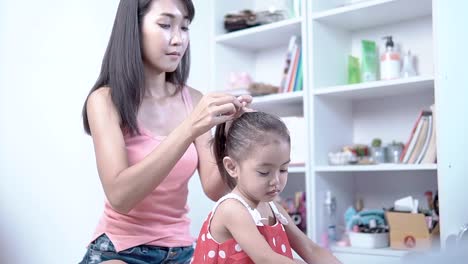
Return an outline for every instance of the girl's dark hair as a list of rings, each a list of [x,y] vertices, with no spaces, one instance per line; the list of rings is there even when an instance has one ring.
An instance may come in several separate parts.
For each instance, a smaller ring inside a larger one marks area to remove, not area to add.
[[[248,112],[233,121],[227,132],[226,131],[226,123],[221,124],[216,127],[215,135],[213,141],[213,149],[218,168],[223,179],[230,189],[233,189],[236,185],[235,179],[230,176],[226,170],[223,163],[223,158],[229,156],[239,161],[248,156],[250,151],[258,144],[265,142],[266,133],[275,134],[290,143],[290,138],[288,129],[281,119],[273,115],[263,112]]]
[[[144,16],[148,11],[153,0],[120,0],[109,42],[103,59],[99,76],[96,82],[89,92],[88,97],[93,92],[101,87],[106,86],[110,88],[111,99],[117,110],[120,116],[122,129],[131,134],[139,133],[137,122],[137,114],[144,95],[144,71],[142,54],[141,49],[141,23]],[[177,68],[174,72],[166,73],[166,80],[176,86],[176,94],[185,86],[190,70],[190,48],[189,44]],[[188,18],[191,22],[195,16],[195,11],[192,0],[180,0],[185,6]],[[87,98],[82,109],[82,113],[84,129],[87,134],[90,134],[90,130],[86,108]]]

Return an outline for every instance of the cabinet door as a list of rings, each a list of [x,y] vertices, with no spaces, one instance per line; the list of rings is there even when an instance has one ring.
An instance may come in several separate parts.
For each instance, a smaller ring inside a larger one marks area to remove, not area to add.
[[[468,222],[468,192],[467,188],[468,164],[468,133],[468,83],[466,62],[468,62],[467,48],[468,38],[466,27],[468,23],[468,17],[466,13],[468,9],[468,1],[459,1],[433,0],[435,68],[435,98],[437,118],[437,143],[439,194],[439,201],[441,221],[441,241],[444,246],[447,238],[458,233],[462,225]]]

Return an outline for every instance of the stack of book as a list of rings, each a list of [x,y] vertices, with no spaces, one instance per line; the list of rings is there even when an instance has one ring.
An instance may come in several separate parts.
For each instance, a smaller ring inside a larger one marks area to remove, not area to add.
[[[414,124],[408,140],[406,143],[400,159],[401,163],[414,164],[419,164],[436,163],[436,141],[435,116],[434,105],[432,105],[429,110],[422,110],[419,115]]]
[[[283,75],[280,86],[279,93],[294,92],[303,90],[303,82],[302,51],[300,43],[300,37],[293,35],[290,39],[287,52],[286,54],[285,63],[283,70]]]

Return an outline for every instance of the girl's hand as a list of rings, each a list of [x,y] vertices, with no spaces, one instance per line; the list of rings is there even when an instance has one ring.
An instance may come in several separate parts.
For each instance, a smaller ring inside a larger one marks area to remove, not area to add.
[[[219,124],[232,120],[241,115],[242,111],[248,111],[247,105],[252,101],[251,95],[237,97],[224,93],[211,93],[203,96],[186,121],[194,141],[199,136],[210,130],[210,129]]]

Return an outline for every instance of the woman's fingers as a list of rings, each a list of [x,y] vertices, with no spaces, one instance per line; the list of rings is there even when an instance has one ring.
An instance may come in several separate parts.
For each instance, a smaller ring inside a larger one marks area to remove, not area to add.
[[[213,110],[212,113],[213,113],[215,117],[224,116],[229,116],[234,115],[238,112],[238,108],[233,105],[235,104],[230,103],[228,104],[219,105],[217,106],[213,106]]]
[[[235,97],[230,95],[227,95],[225,96],[213,98],[214,99],[210,102],[216,105],[220,105],[227,104],[231,103],[238,108],[240,108],[242,107],[242,103],[236,98]]]
[[[241,116],[245,112],[251,112],[255,110],[249,108],[249,106],[252,101],[252,97],[249,95],[243,95],[236,97],[232,95],[224,93],[210,93],[203,97],[198,108],[200,112],[198,113],[206,112],[199,117],[206,116],[204,117],[211,116],[211,121],[205,120],[204,122],[209,121],[202,126],[210,126],[216,125],[232,120]]]
[[[242,103],[246,103],[246,105],[250,105],[253,99],[251,95],[249,95],[245,94],[247,95],[242,95],[237,97],[238,100]]]

